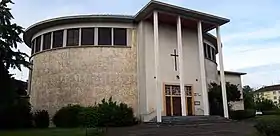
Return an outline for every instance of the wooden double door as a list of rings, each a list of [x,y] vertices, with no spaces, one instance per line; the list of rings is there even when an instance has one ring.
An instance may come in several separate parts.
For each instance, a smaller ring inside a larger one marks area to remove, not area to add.
[[[180,86],[178,85],[165,85],[165,106],[166,116],[182,116],[181,95],[180,90]],[[190,86],[185,86],[185,91],[186,103],[186,107],[187,115],[190,115],[188,116],[194,115],[193,112],[194,106],[193,102],[194,102],[193,98],[193,94],[192,87]]]

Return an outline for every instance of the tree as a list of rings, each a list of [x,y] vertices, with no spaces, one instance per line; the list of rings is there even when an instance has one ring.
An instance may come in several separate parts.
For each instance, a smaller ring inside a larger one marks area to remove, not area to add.
[[[8,71],[10,68],[17,69],[21,70],[21,66],[29,67],[30,63],[25,59],[29,56],[24,53],[17,50],[18,44],[23,42],[20,36],[23,32],[23,28],[15,23],[10,22],[14,19],[10,11],[12,9],[8,8],[8,4],[15,4],[10,0],[2,0],[0,3],[0,61],[1,59],[0,66],[0,107],[0,128],[7,127],[26,127],[30,122],[26,119],[30,118],[30,105],[28,101],[20,99],[19,94],[18,94],[14,85],[15,83]]]
[[[255,107],[254,99],[254,95],[253,88],[251,88],[251,87],[247,85],[243,87],[243,92],[244,106],[245,109],[254,109]]]
[[[222,90],[220,85],[216,83],[210,83],[209,87],[208,98],[209,96],[210,114],[213,115],[219,115],[223,116],[223,103],[222,94]],[[228,102],[239,101],[241,96],[241,94],[239,90],[237,85],[231,84],[228,81],[226,84],[227,96],[227,98]],[[228,103],[229,108],[232,106]]]

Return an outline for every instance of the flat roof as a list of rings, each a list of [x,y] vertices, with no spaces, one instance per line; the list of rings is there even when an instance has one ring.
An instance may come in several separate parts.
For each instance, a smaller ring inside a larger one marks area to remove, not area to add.
[[[271,91],[280,90],[280,84],[275,85],[265,86],[255,91],[255,93],[262,92],[266,92]]]
[[[225,74],[234,75],[246,75],[247,73],[242,72],[228,71],[224,71]],[[220,71],[218,71],[218,74],[220,74]]]
[[[40,31],[44,29],[55,25],[59,25],[75,23],[98,22],[112,22],[133,23],[138,22],[142,20],[146,19],[146,17],[151,15],[152,12],[156,10],[162,12],[166,13],[170,13],[182,16],[184,18],[189,18],[195,20],[202,20],[203,22],[211,24],[211,26],[206,30],[208,31],[212,29],[218,25],[222,25],[230,21],[230,20],[225,18],[212,15],[197,11],[165,3],[153,0],[151,0],[148,4],[141,9],[137,14],[133,16],[129,15],[113,15],[109,14],[103,15],[88,15],[68,16],[60,17],[46,20],[36,23],[32,25],[26,29],[24,34],[23,35],[23,39],[24,41],[27,45],[29,48],[31,45],[31,40],[33,35]],[[207,33],[205,37],[211,40],[214,37],[210,37]]]

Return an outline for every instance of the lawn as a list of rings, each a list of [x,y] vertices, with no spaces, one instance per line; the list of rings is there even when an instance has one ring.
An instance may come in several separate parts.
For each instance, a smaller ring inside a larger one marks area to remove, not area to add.
[[[19,130],[1,131],[0,132],[0,136],[86,136],[86,130],[87,129],[82,128],[64,129],[52,128],[48,128],[50,129],[41,129]],[[101,132],[96,129],[88,129],[88,134],[87,136],[101,136]]]

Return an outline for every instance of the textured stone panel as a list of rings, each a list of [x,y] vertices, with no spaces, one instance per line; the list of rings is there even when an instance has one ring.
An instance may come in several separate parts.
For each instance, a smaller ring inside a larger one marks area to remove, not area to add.
[[[92,105],[99,102],[104,98],[108,98],[112,96],[115,101],[124,102],[133,107],[136,112],[137,110],[137,68],[137,64],[135,30],[131,30],[131,37],[133,37],[128,48],[104,47],[88,47],[68,48],[46,51],[33,56],[33,67],[31,89],[31,101],[34,110],[39,109],[46,109],[53,115],[58,109],[68,104],[73,104]]]

